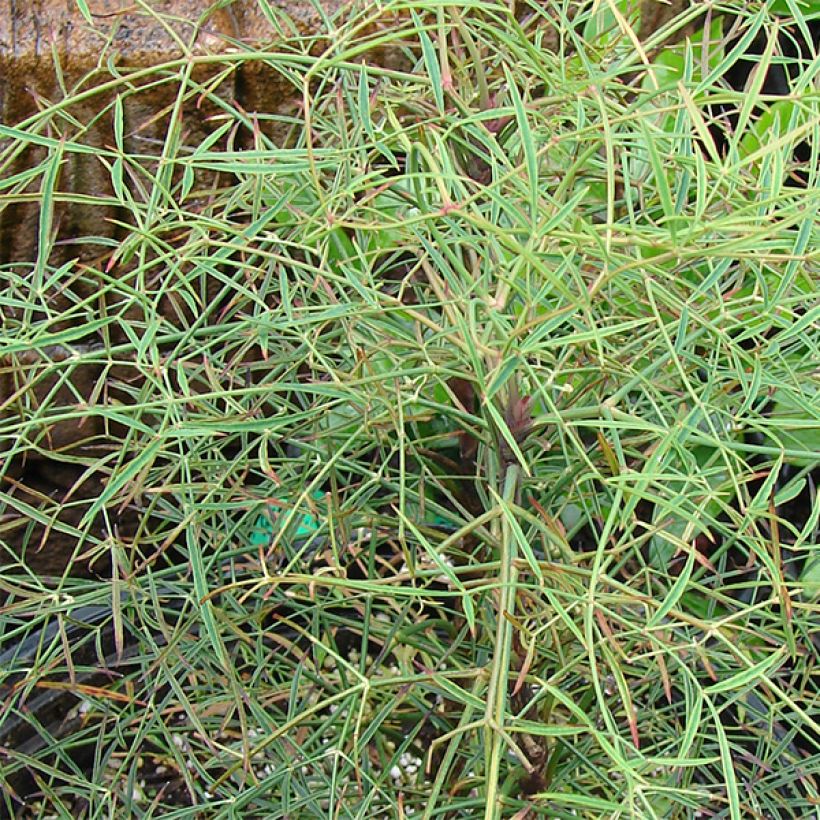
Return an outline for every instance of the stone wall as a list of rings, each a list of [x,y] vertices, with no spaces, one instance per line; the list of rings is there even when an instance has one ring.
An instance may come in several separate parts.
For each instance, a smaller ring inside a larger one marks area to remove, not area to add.
[[[150,15],[127,0],[90,0],[93,26],[82,16],[74,0],[3,0],[0,10],[0,122],[9,125],[21,124],[47,105],[59,103],[70,89],[90,92],[65,108],[65,116],[84,127],[65,129],[81,135],[82,143],[94,147],[114,144],[111,109],[116,94],[123,95],[123,149],[128,153],[149,154],[158,152],[168,129],[168,113],[178,96],[179,84],[137,74],[130,88],[116,81],[117,75],[183,58],[187,55],[220,55],[236,48],[237,40],[262,46],[280,37],[256,0],[239,0],[209,13],[213,0],[162,0],[149,4],[156,14]],[[194,146],[210,132],[212,118],[220,112],[214,96],[241,105],[243,111],[273,113],[294,98],[294,91],[282,77],[261,63],[247,63],[226,75],[206,97],[193,93],[181,109],[185,142]],[[100,246],[71,244],[78,235],[117,239],[117,208],[72,205],[55,207],[56,246],[49,260],[55,265],[68,258],[94,256]],[[0,209],[0,263],[33,261],[37,255],[38,202]],[[110,173],[95,155],[68,152],[59,176],[59,190],[69,193],[91,192],[97,195],[113,195]],[[47,157],[48,148],[33,146],[6,161],[0,172],[5,179],[37,165]],[[319,30],[319,16],[307,0],[288,2],[286,10],[303,32]],[[200,63],[191,73],[190,84],[208,87],[226,67],[217,61],[210,65]]]

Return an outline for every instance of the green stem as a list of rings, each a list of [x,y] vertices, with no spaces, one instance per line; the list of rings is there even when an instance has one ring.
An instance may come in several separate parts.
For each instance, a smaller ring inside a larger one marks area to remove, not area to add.
[[[498,792],[501,762],[505,746],[503,734],[507,700],[512,634],[512,624],[507,615],[514,615],[518,571],[516,567],[516,543],[508,520],[505,516],[502,521],[500,568],[500,594],[497,618],[497,624],[491,673],[487,696],[486,717],[486,798],[485,820],[496,820],[502,815]],[[503,495],[505,502],[513,502],[518,492],[520,481],[520,466],[512,463],[507,467],[504,478]]]

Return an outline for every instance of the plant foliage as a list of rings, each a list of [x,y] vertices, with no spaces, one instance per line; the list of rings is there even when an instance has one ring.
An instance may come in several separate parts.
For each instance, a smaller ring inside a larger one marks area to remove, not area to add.
[[[644,30],[636,2],[515,4],[465,1],[344,5],[316,35],[298,35],[264,2],[282,38],[216,55],[196,52],[149,70],[97,72],[23,122],[1,127],[2,208],[40,198],[38,259],[4,266],[2,372],[19,387],[4,399],[3,567],[1,769],[8,812],[25,789],[39,790],[38,816],[231,817],[689,817],[809,817],[818,806],[818,385],[818,54],[804,34],[818,17],[814,3],[697,4],[657,30]],[[250,113],[228,92],[248,69],[269,72],[300,104]],[[161,144],[142,148],[131,113],[156,85],[168,92]],[[69,207],[99,207],[119,230],[55,243],[61,215]],[[38,575],[29,565],[59,537],[98,577]],[[110,181],[109,193],[79,194],[64,184],[68,169],[91,153]],[[70,493],[22,492],[33,469],[74,475]],[[112,128],[108,144],[90,147],[88,105]],[[193,144],[185,135],[201,104],[211,108],[208,136]],[[777,65],[789,86],[786,97],[765,87]],[[729,81],[746,65],[745,87]]]

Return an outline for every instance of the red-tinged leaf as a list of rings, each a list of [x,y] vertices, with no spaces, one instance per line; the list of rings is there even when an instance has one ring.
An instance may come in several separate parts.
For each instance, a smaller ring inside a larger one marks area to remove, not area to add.
[[[710,679],[717,682],[718,678],[712,666],[701,647],[696,647],[696,651],[701,662]]]
[[[638,730],[636,715],[634,709],[628,717],[631,736],[636,749],[640,749],[640,740]]]
[[[522,398],[513,395],[504,412],[505,421],[516,442],[521,443],[528,435],[532,426],[532,414],[531,410],[532,400],[532,396],[526,396]]]
[[[513,696],[517,695],[523,686],[527,675],[531,667],[534,656],[535,644],[535,640],[531,639],[525,657],[513,688],[512,694]]]
[[[129,704],[134,704],[147,709],[148,706],[147,702],[135,699],[124,693],[106,690],[105,688],[84,684],[73,684],[69,682],[51,681],[38,681],[35,685],[39,688],[52,689],[82,693],[87,695]]]
[[[600,610],[595,609],[595,616],[602,631],[621,655],[623,654],[622,649],[604,615]]]
[[[695,560],[700,564],[711,572],[716,574],[717,570],[716,569],[708,557],[695,548],[693,546]]]
[[[664,693],[668,703],[671,705],[672,701],[671,682],[663,655],[659,654],[657,657],[659,670],[661,677]]]
[[[550,516],[539,502],[532,495],[528,495],[528,500],[547,524],[551,530],[559,536],[562,540],[566,541],[566,529],[560,519]]]
[[[791,623],[793,614],[791,597],[789,592],[785,585],[780,585],[780,593],[782,604],[783,605],[787,621]]]
[[[605,460],[610,471],[613,476],[620,476],[620,466],[615,452],[601,431],[597,431],[596,435]]]

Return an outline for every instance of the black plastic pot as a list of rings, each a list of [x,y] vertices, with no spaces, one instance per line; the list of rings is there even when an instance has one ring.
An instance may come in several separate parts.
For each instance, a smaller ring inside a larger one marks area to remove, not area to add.
[[[66,639],[72,648],[72,661],[76,670],[74,681],[66,687],[64,677],[38,679],[26,694],[29,684],[23,671],[5,675],[0,684],[3,704],[0,714],[0,788],[3,796],[0,802],[0,817],[12,817],[24,807],[27,798],[39,791],[37,782],[38,770],[53,764],[58,754],[47,752],[63,739],[76,736],[78,742],[71,747],[71,758],[80,770],[90,763],[94,752],[93,735],[78,733],[83,721],[78,708],[81,702],[78,691],[87,686],[102,686],[123,674],[136,647],[132,636],[126,632],[122,654],[116,653],[110,606],[84,606],[72,611],[63,624]],[[34,628],[18,643],[5,647],[0,656],[0,670],[33,668],[44,646],[50,645],[58,636],[59,626],[55,618],[42,628]],[[56,688],[47,687],[49,683],[56,683]]]

